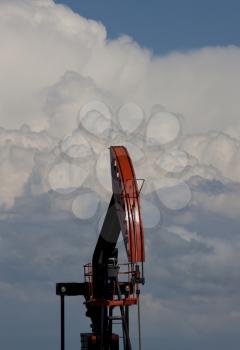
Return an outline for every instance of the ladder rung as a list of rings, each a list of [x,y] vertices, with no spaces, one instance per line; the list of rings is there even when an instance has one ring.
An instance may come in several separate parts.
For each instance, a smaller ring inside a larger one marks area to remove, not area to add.
[[[108,319],[113,320],[121,320],[124,318],[121,316],[108,316]]]

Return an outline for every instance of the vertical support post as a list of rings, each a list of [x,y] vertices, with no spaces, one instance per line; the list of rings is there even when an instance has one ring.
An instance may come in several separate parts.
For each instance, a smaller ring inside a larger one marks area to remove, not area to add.
[[[103,304],[101,307],[101,337],[100,350],[104,350],[104,332],[105,334],[104,325],[104,318],[105,314],[104,316],[105,310],[104,310],[105,308]]]
[[[60,298],[60,307],[61,311],[60,309],[61,315],[61,350],[65,350],[65,308],[64,295],[61,295]]]
[[[141,339],[141,320],[140,305],[140,291],[138,288],[136,292],[137,294],[137,298],[138,314],[138,330],[139,346],[139,350],[143,349],[142,348]]]
[[[128,332],[129,334],[129,307],[127,304],[125,307],[125,312],[126,324]]]
[[[125,309],[123,305],[120,305],[119,307],[120,309],[122,322],[123,336],[124,346],[124,350],[132,350],[129,334],[126,318],[125,311]],[[118,300],[121,300],[121,293],[119,285],[118,280],[116,280],[116,283],[118,295]]]
[[[113,329],[112,325],[113,309],[113,308],[111,305],[109,308],[109,322],[108,326],[109,334],[109,339],[111,339],[112,333],[112,327]]]

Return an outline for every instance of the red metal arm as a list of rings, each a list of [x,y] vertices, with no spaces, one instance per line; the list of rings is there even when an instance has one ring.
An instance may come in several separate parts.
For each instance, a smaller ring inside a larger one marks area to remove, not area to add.
[[[137,181],[131,159],[126,148],[123,146],[112,146],[110,149],[112,180],[113,194],[116,205],[117,213],[127,252],[129,262],[135,263],[136,262],[141,262],[145,261],[144,240],[144,233],[141,212],[138,186]]]

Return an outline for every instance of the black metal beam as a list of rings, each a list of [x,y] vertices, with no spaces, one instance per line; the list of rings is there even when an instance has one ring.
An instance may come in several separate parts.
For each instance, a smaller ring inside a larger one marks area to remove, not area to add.
[[[61,318],[61,350],[65,350],[65,310],[64,295],[61,295],[60,298],[60,302]]]
[[[86,283],[78,283],[72,282],[68,282],[66,283],[57,283],[56,286],[56,294],[62,296],[60,295],[68,296],[72,296],[85,295],[86,285]]]

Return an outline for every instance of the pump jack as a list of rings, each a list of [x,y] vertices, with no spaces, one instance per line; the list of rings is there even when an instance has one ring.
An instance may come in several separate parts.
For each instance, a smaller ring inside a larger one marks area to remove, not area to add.
[[[144,234],[140,204],[140,191],[131,160],[126,148],[122,146],[110,146],[110,154],[112,185],[112,195],[96,246],[93,255],[91,264],[84,265],[84,283],[56,283],[56,294],[60,296],[61,306],[61,350],[65,350],[64,309],[64,300],[65,296],[81,295],[85,298],[86,314],[91,320],[92,333],[81,333],[81,350],[119,350],[119,335],[113,333],[114,320],[120,322],[122,326],[124,350],[132,350],[129,328],[129,306],[138,305],[139,349],[141,349],[140,308],[140,284],[144,284],[144,275],[143,264],[145,260],[144,241]],[[124,264],[118,264],[118,251],[116,246],[121,231],[127,254],[128,262]],[[119,316],[113,313],[117,307],[120,311]]]

